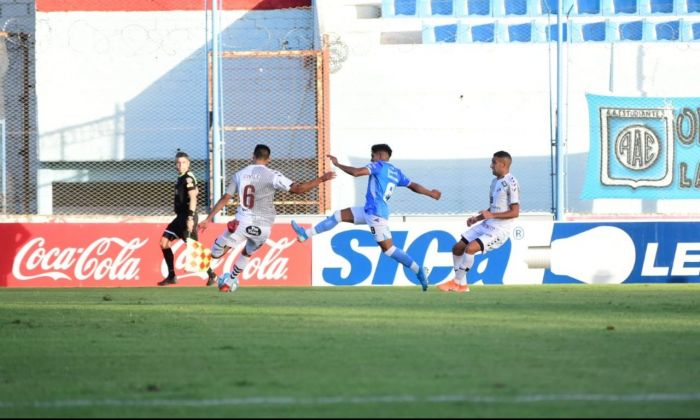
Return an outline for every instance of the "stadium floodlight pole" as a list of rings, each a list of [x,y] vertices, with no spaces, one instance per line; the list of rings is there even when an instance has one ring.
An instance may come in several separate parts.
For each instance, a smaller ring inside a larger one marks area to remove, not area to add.
[[[562,40],[564,36],[562,17],[563,4],[563,0],[557,0],[557,76],[556,135],[556,142],[555,149],[556,158],[555,171],[556,197],[555,220],[561,221],[564,211],[564,176],[563,172],[564,164],[564,144],[563,132],[564,124],[563,119],[564,115],[563,104],[564,104],[562,83],[563,79],[562,75],[564,63],[562,49]]]
[[[221,125],[219,109],[220,109],[220,92],[219,88],[220,82],[220,68],[219,64],[221,57],[220,50],[219,29],[219,15],[218,11],[221,0],[212,0],[212,11],[211,15],[212,19],[212,96],[212,175],[213,179],[212,186],[212,202],[215,203],[222,197],[221,172]],[[220,215],[215,215],[215,222]]]

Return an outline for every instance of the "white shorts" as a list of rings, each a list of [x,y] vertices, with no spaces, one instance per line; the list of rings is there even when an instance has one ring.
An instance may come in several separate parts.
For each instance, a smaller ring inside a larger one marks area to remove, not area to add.
[[[381,242],[392,238],[388,224],[388,220],[375,215],[366,214],[363,207],[351,207],[352,212],[355,225],[365,224],[369,226],[372,234],[377,242]]]
[[[503,245],[509,238],[510,234],[510,230],[499,229],[482,223],[473,226],[463,233],[462,236],[467,242],[472,242],[478,239],[483,245],[483,252],[485,253],[496,249]]]
[[[251,225],[246,225],[241,223],[233,233],[226,230],[215,240],[212,249],[212,258],[220,258],[226,253],[226,247],[230,248],[234,248],[246,241],[245,250],[247,255],[251,255],[265,244],[271,233],[271,226],[262,227]]]

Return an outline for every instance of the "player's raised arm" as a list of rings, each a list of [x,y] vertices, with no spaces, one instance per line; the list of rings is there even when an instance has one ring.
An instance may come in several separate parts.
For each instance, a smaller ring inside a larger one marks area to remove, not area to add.
[[[362,176],[366,176],[370,175],[370,170],[366,167],[353,167],[345,165],[339,163],[336,157],[331,155],[326,156],[331,160],[332,164],[340,169],[344,172],[352,176],[357,177]]]
[[[301,183],[295,182],[291,185],[289,191],[295,194],[302,194],[307,192],[316,187],[322,183],[330,180],[335,178],[336,174],[331,171],[325,173],[321,176],[313,180]]]
[[[441,192],[435,189],[429,190],[420,184],[415,182],[411,182],[407,187],[412,191],[416,193],[428,196],[436,200],[439,200],[441,196]]]

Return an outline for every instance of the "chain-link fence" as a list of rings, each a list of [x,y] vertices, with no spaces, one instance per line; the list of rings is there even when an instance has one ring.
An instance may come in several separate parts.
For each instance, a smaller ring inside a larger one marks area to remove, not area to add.
[[[2,125],[2,159],[0,163],[2,178],[2,210],[4,214],[11,213],[30,214],[36,211],[36,169],[37,165],[36,152],[36,105],[35,78],[33,67],[34,61],[33,55],[34,45],[30,34],[13,32],[0,32],[0,125]]]
[[[177,176],[175,153],[181,149],[192,157],[191,170],[200,183],[199,209],[207,212],[211,203],[211,117],[207,99],[209,86],[208,52],[211,45],[211,12],[195,11],[144,13],[93,13],[88,20],[83,13],[37,13],[35,33],[0,32],[0,124],[5,130],[0,166],[2,179],[2,215],[69,215],[164,216],[172,214],[173,190]],[[302,8],[294,11],[220,11],[221,39],[225,50],[248,51],[257,49],[287,52],[262,62],[238,66],[242,60],[226,60],[224,68],[226,123],[240,127],[226,132],[226,176],[231,174],[249,162],[253,142],[267,142],[272,148],[276,168],[301,181],[316,177],[327,140],[321,103],[324,54],[313,49],[313,16],[310,10]],[[280,196],[280,212],[322,213],[329,198],[325,187],[301,198]],[[237,107],[257,105],[259,119],[238,121]],[[252,86],[236,85],[238,76],[253,82]],[[248,87],[255,87],[259,90],[243,94]],[[269,127],[252,128],[258,123]]]
[[[272,161],[270,167],[279,171],[294,181],[309,181],[327,171],[325,156],[328,150],[328,131],[326,127],[328,108],[328,51],[300,50],[280,51],[237,52],[231,51],[222,53],[222,92],[224,178],[228,181],[231,175],[249,163],[256,144],[267,144],[272,150]],[[285,214],[323,214],[330,206],[328,185],[324,184],[300,196],[289,193],[278,193],[275,203],[278,212]],[[237,200],[233,200],[231,212],[235,211]]]

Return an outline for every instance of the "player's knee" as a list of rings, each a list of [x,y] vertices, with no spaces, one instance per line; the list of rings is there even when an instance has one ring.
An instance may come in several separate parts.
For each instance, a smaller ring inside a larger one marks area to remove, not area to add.
[[[482,254],[485,250],[485,247],[481,239],[477,238],[476,240],[469,244],[467,248],[467,252],[472,255],[477,253],[478,252],[482,252]]]

